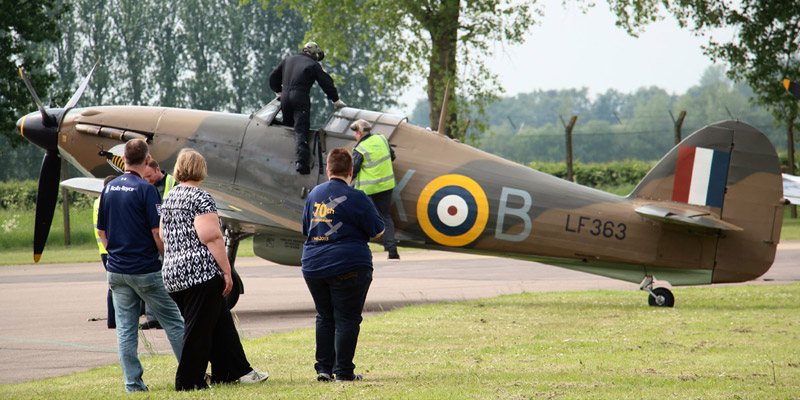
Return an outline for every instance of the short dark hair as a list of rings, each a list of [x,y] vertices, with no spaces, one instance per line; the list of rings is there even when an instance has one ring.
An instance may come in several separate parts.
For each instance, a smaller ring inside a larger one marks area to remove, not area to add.
[[[125,145],[124,149],[125,165],[140,165],[144,164],[149,153],[149,148],[147,144],[144,140],[138,139],[129,140]]]
[[[154,159],[156,158],[151,158],[151,160],[148,166],[156,171],[159,171],[160,169],[159,163]]]
[[[109,183],[114,179],[117,177],[114,175],[108,175],[108,176],[104,178],[103,185],[104,186],[105,186]]]
[[[336,176],[341,176],[345,177],[349,175],[353,165],[353,161],[352,156],[348,150],[344,148],[335,148],[328,153],[327,160],[327,168],[330,174]]]

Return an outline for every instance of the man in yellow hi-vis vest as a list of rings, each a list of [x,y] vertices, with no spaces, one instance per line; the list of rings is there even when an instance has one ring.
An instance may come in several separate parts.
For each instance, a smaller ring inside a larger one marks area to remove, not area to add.
[[[171,174],[163,172],[155,159],[152,159],[150,163],[146,167],[143,178],[155,186],[163,203],[163,200],[167,194],[177,183],[173,176]]]
[[[363,119],[359,119],[352,124],[350,128],[354,131],[354,135],[358,141],[353,151],[353,187],[364,191],[372,201],[385,224],[385,231],[383,235],[383,244],[390,261],[400,260],[394,235],[394,228],[390,209],[392,198],[392,191],[396,184],[392,164],[396,156],[388,141],[383,135],[370,133],[371,125]]]
[[[100,196],[94,200],[93,207],[93,216],[94,232],[99,249],[99,251],[104,268],[106,267],[107,259],[107,252],[100,238],[97,228],[98,212],[99,210]],[[115,329],[116,325],[115,314],[111,289],[109,287],[107,297],[107,325],[108,329]],[[104,187],[112,180],[116,177],[112,175],[109,175],[104,179],[103,184]]]

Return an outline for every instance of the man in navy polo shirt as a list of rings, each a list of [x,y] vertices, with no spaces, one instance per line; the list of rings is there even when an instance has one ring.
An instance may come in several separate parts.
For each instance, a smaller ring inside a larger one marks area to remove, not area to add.
[[[176,358],[180,360],[183,335],[183,321],[178,308],[166,291],[161,274],[161,261],[160,256],[163,252],[163,243],[159,234],[160,211],[161,202],[155,187],[141,177],[146,165],[151,159],[146,141],[136,139],[127,142],[124,149],[125,173],[107,184],[100,199],[97,226],[98,234],[108,253],[106,269],[115,307],[119,355],[126,391],[131,392],[148,390],[142,379],[143,369],[138,357],[138,323],[140,312],[140,299],[145,301],[152,309],[161,325],[165,330]]]
[[[352,177],[353,165],[351,153],[342,147],[331,150],[327,158],[327,173],[330,180],[314,188],[308,196],[303,213],[303,234],[307,236],[302,255],[302,272],[315,304],[316,312],[316,369],[319,381],[332,381],[334,374],[336,381],[362,380],[362,376],[354,373],[353,359],[362,320],[362,311],[372,278],[372,254],[368,246],[368,241],[381,235],[384,230],[384,222],[371,201],[364,192],[350,187],[349,182]]]

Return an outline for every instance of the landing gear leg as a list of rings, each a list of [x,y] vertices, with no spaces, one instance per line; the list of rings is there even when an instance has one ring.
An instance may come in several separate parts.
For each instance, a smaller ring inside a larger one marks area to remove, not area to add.
[[[656,307],[674,307],[674,296],[670,290],[663,287],[653,289],[653,277],[648,275],[644,278],[639,289],[647,291],[650,295],[648,298],[648,305]]]
[[[226,252],[231,268],[233,287],[230,293],[225,297],[225,301],[229,309],[233,309],[236,304],[237,304],[240,294],[244,293],[243,283],[239,275],[234,266],[237,253],[240,241],[252,235],[235,232],[225,227],[224,233],[224,237],[226,248]]]

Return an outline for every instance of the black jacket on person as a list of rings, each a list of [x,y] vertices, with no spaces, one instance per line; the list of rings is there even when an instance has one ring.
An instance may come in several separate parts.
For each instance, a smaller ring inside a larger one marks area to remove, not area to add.
[[[271,72],[269,80],[270,88],[277,93],[289,94],[289,92],[300,92],[305,94],[306,103],[308,100],[308,95],[314,82],[318,82],[320,86],[327,96],[333,102],[339,100],[338,92],[330,75],[324,71],[321,65],[305,52],[294,55],[286,58]],[[300,96],[286,96],[295,99]],[[287,100],[282,98],[283,101]]]

